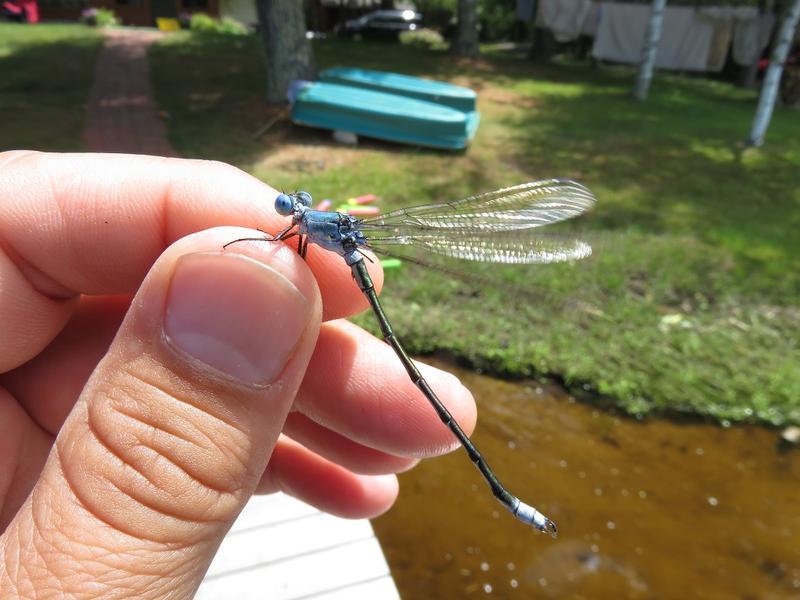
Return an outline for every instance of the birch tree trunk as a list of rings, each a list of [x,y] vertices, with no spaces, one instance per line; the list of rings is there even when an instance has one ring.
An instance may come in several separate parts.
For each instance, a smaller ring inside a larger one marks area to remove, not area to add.
[[[456,55],[464,57],[469,57],[473,58],[479,56],[478,37],[477,6],[477,0],[459,0],[458,5],[458,27],[456,39],[453,48]]]
[[[783,65],[787,58],[800,17],[800,0],[794,0],[784,15],[761,90],[757,109],[749,136],[746,142],[747,145],[757,147],[763,145],[766,132],[769,125],[778,93],[781,76],[783,72]]]
[[[306,37],[306,28],[303,2],[296,0],[257,0],[257,9],[266,55],[267,85],[266,98],[269,103],[282,104],[287,102],[287,91],[291,82],[297,79],[309,79],[313,77],[312,55],[310,42]]]
[[[640,66],[637,82],[634,91],[634,97],[641,101],[645,100],[649,89],[652,78],[656,60],[656,55],[661,34],[663,12],[666,4],[666,0],[652,0],[651,16],[644,42],[642,62]]]

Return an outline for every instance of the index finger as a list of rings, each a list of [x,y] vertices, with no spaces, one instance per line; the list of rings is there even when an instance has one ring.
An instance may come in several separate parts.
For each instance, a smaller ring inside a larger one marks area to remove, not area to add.
[[[275,232],[288,224],[272,208],[276,191],[237,168],[218,162],[117,154],[50,154],[30,152],[0,153],[0,290],[0,322],[14,324],[8,336],[11,346],[0,350],[0,373],[34,356],[57,334],[74,308],[73,298],[81,295],[132,294],[158,256],[173,242],[193,232],[221,225],[235,225]],[[367,306],[342,258],[312,246],[308,254],[308,264],[314,272],[322,294],[325,320],[354,314]],[[377,269],[373,275],[378,286],[383,281]]]

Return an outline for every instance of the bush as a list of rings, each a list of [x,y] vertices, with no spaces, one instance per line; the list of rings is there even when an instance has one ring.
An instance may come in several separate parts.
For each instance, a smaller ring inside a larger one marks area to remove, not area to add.
[[[482,0],[480,4],[479,13],[479,19],[481,27],[480,36],[482,40],[493,41],[507,39],[511,38],[516,18],[515,8],[516,4],[514,0]]]
[[[440,50],[446,48],[447,44],[441,34],[435,30],[422,28],[417,30],[404,32],[400,34],[399,39],[402,44],[417,47],[433,50]]]
[[[90,26],[107,27],[117,26],[121,23],[112,10],[104,8],[88,8],[81,13],[81,21]]]
[[[190,28],[192,31],[204,33],[211,33],[216,32],[217,21],[209,15],[202,13],[195,13],[190,18]]]
[[[217,20],[210,16],[203,13],[196,13],[191,16],[189,24],[189,28],[193,31],[200,33],[209,33],[231,35],[243,35],[248,33],[247,29],[244,25],[229,17],[225,17],[221,20]]]
[[[223,17],[218,26],[218,33],[232,35],[244,35],[249,33],[248,28],[243,24],[230,17]]]

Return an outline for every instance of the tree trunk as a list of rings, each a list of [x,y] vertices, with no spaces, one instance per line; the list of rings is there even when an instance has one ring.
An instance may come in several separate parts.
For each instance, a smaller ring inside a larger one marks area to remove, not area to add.
[[[769,125],[776,100],[784,64],[791,46],[800,16],[800,0],[794,0],[789,9],[785,12],[770,60],[761,91],[757,109],[749,136],[746,142],[748,146],[759,146],[763,145],[766,132]]]
[[[453,46],[454,53],[459,56],[473,58],[479,56],[478,37],[477,6],[477,0],[459,0],[458,5],[458,29],[456,39]]]
[[[528,57],[533,60],[545,62],[550,60],[555,53],[556,49],[556,43],[552,31],[543,27],[534,27],[531,35],[532,39]]]
[[[634,91],[634,97],[640,101],[644,101],[648,92],[652,78],[656,60],[656,55],[661,34],[661,29],[663,13],[666,4],[666,0],[652,0],[651,16],[645,38],[642,61],[639,71],[637,82]]]
[[[303,3],[296,0],[257,0],[258,15],[266,54],[267,86],[266,100],[271,103],[282,104],[287,102],[287,91],[292,81],[299,79],[309,79],[313,78],[312,54],[310,42],[306,37],[306,27]]]
[[[755,88],[757,80],[760,51],[758,56],[756,56],[754,62],[749,65],[737,65],[736,81],[736,85],[744,88],[751,89]],[[758,12],[760,18],[768,11],[768,0],[758,0]]]

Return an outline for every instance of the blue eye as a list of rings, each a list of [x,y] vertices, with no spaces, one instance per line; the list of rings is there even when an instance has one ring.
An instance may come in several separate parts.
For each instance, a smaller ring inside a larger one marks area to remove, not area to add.
[[[304,191],[298,191],[295,196],[303,205],[310,208],[313,202],[312,198],[310,194]]]
[[[294,203],[291,197],[285,194],[281,193],[276,197],[275,202],[275,209],[280,215],[287,216],[291,215],[293,211]]]

